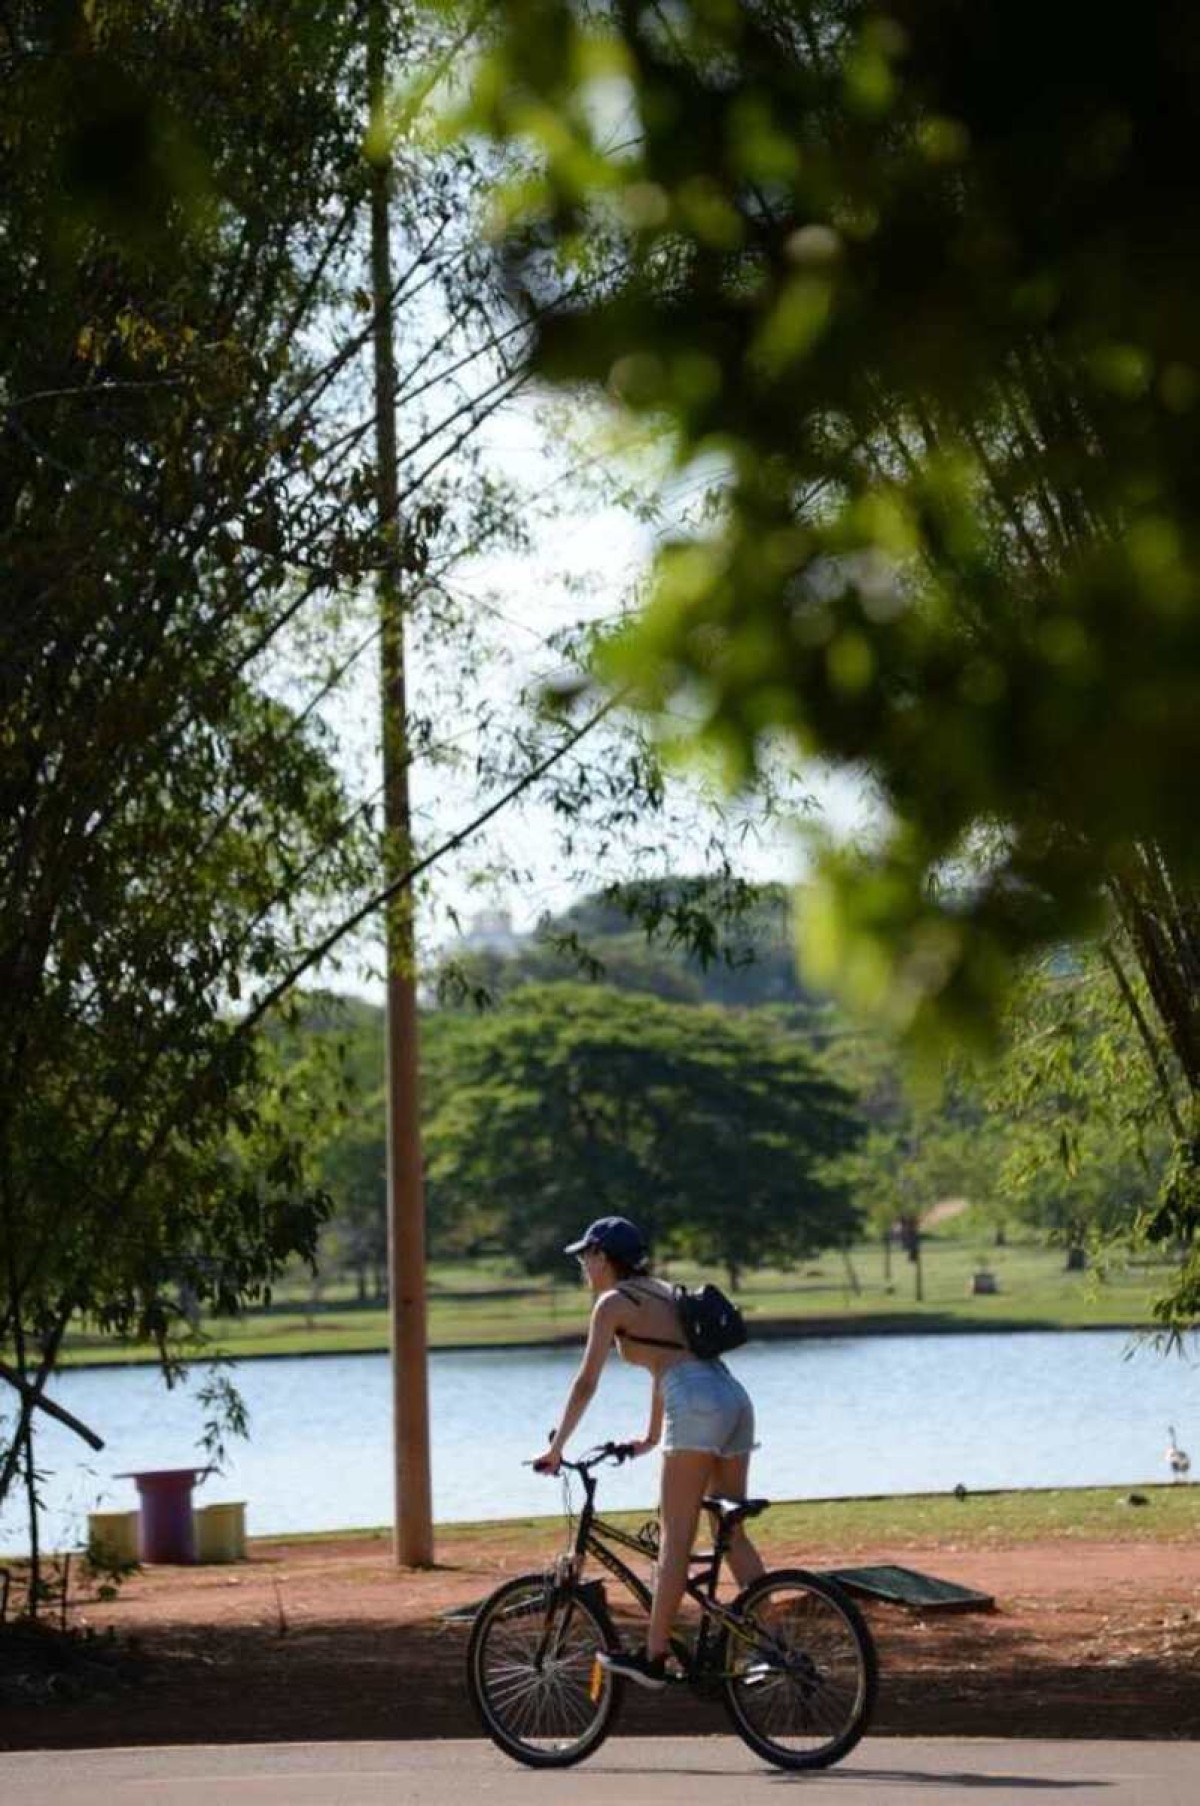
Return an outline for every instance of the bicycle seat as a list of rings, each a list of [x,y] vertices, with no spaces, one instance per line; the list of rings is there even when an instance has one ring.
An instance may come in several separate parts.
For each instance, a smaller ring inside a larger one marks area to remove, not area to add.
[[[702,1502],[707,1509],[717,1513],[724,1525],[732,1525],[741,1519],[755,1516],[769,1507],[771,1501],[767,1499],[733,1499],[716,1496],[705,1496]]]

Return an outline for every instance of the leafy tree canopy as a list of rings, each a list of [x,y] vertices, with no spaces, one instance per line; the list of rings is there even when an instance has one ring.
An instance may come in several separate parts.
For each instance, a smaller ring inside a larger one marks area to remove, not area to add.
[[[829,907],[808,917],[821,967],[917,1033],[936,1021],[978,1035],[1016,955],[1098,923],[1104,886],[1153,844],[1177,876],[1195,877],[1196,847],[1187,774],[1200,756],[1197,472],[1200,468],[1200,330],[1190,288],[1200,209],[1192,147],[1200,78],[1200,23],[1180,6],[1151,7],[1136,23],[1082,4],[804,0],[688,0],[673,6],[540,2],[506,6],[499,44],[478,72],[474,117],[528,145],[534,171],[508,199],[513,284],[541,310],[540,369],[565,384],[587,379],[670,434],[679,464],[723,472],[714,524],[664,547],[645,615],[613,644],[606,668],[743,783],[785,748],[873,771],[891,821],[872,854],[829,853],[823,871]],[[616,240],[607,283],[586,303],[556,303],[561,265],[595,250]]]
[[[1153,1234],[1162,1182],[1170,1159],[1170,1127],[1152,1071],[1140,1056],[1135,1027],[1110,970],[1098,956],[1079,956],[1032,971],[1014,993],[1007,1016],[1008,1038],[1003,1059],[978,1077],[976,1096],[988,1113],[996,1198],[1014,1217],[1047,1230],[1070,1247],[1103,1250],[1118,1241],[1127,1246]],[[1158,1313],[1168,1322],[1174,1312],[1167,1307]]]
[[[852,1237],[858,1217],[832,1169],[858,1131],[845,1093],[825,1074],[804,1043],[757,1016],[684,1006],[596,986],[526,984],[489,1017],[451,1020],[441,1054],[445,1091],[426,1132],[432,1195],[441,1195],[446,1214],[514,1253],[531,1270],[554,1270],[564,1244],[588,1219],[611,1212],[632,1216],[644,1226],[662,1253],[673,1250],[725,1265],[734,1281],[741,1266],[791,1258]]]
[[[319,475],[314,406],[325,365],[307,335],[332,281],[360,168],[361,108],[351,97],[357,44],[342,6],[276,8],[270,32],[255,9],[151,5],[7,7],[0,58],[0,392],[4,404],[0,524],[5,603],[0,619],[0,1092],[0,1341],[35,1378],[0,1466],[2,1498],[68,1321],[82,1311],[108,1328],[167,1337],[192,1297],[224,1309],[264,1294],[288,1257],[312,1257],[327,1204],[292,1117],[279,1109],[262,1043],[237,1016],[242,985],[271,988],[339,894],[362,885],[372,860],[315,714],[282,699],[264,672],[264,655],[307,601],[371,562],[351,470]]]

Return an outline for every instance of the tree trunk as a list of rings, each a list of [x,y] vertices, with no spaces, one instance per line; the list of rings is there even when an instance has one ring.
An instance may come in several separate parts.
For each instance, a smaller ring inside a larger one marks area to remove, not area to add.
[[[24,1439],[24,1466],[30,1546],[27,1603],[27,1613],[31,1620],[36,1620],[39,1614],[41,1587],[40,1528],[40,1501],[37,1491],[37,1477],[35,1464],[33,1423],[32,1418],[25,1424]]]
[[[914,1270],[915,1298],[917,1302],[923,1302],[923,1274],[921,1256],[921,1233],[919,1219],[914,1213],[906,1213],[899,1218],[901,1243]]]

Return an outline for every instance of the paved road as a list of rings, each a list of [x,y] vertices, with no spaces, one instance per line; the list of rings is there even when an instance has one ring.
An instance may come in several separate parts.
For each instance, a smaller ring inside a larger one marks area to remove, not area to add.
[[[545,1774],[522,1769],[481,1741],[244,1746],[0,1754],[0,1797],[6,1806],[384,1806],[531,1806],[730,1806],[730,1801],[779,1801],[778,1787],[802,1786],[804,1806],[930,1806],[972,1800],[983,1806],[1094,1806],[1195,1806],[1200,1799],[1200,1744],[869,1739],[838,1769],[826,1775],[791,1778],[760,1764],[734,1738],[612,1739],[586,1766]]]

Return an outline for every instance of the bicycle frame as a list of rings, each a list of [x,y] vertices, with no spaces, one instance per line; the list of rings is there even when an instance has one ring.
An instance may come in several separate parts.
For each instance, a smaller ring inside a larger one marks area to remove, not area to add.
[[[689,1682],[695,1683],[711,1674],[721,1631],[757,1643],[757,1631],[750,1631],[739,1616],[715,1597],[729,1542],[726,1523],[719,1513],[706,1506],[714,1522],[713,1549],[690,1557],[690,1566],[700,1570],[685,1581],[685,1594],[700,1607],[701,1621],[694,1648],[677,1636],[671,1636],[671,1649]],[[590,1556],[622,1585],[648,1616],[652,1606],[652,1591],[616,1552],[614,1544],[654,1558],[657,1552],[636,1536],[601,1518],[595,1507],[597,1483],[591,1471],[592,1462],[563,1462],[562,1466],[578,1474],[586,1492],[570,1554],[560,1558],[555,1580],[566,1588],[578,1585],[584,1563]],[[602,1454],[595,1463],[612,1456]]]
[[[718,1497],[704,1506],[713,1524],[712,1549],[691,1555],[684,1593],[701,1612],[697,1632],[672,1636],[666,1680],[724,1702],[737,1733],[757,1755],[786,1771],[828,1768],[856,1745],[868,1726],[877,1688],[878,1667],[870,1632],[856,1605],[828,1579],[795,1568],[764,1572],[727,1607],[715,1595],[741,1519],[764,1509],[765,1500],[740,1508]],[[468,1642],[466,1686],[487,1734],[514,1759],[540,1769],[570,1766],[593,1752],[609,1733],[623,1694],[621,1638],[609,1612],[604,1575],[611,1575],[644,1614],[652,1611],[652,1590],[629,1563],[633,1554],[654,1558],[659,1550],[653,1522],[634,1534],[598,1515],[593,1470],[606,1461],[622,1462],[635,1452],[634,1445],[609,1443],[574,1462],[555,1463],[583,1482],[584,1501],[566,1547],[548,1568],[507,1578],[480,1606]],[[603,1574],[583,1579],[587,1561],[594,1560]]]

